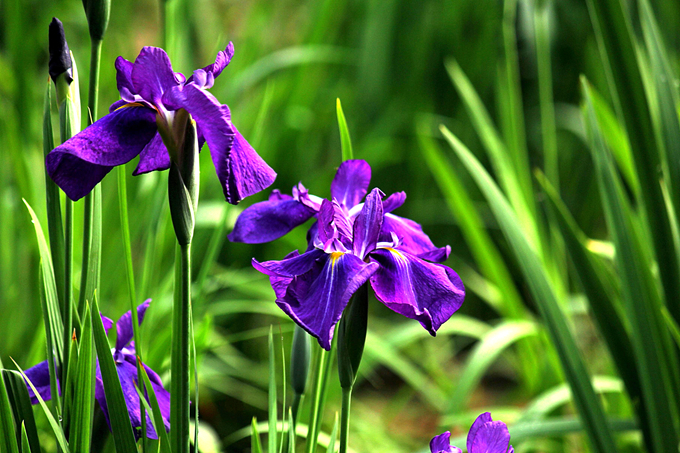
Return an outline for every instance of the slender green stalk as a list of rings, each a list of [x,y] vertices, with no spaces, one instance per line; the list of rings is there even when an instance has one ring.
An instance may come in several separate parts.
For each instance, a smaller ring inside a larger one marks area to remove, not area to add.
[[[97,111],[99,88],[99,77],[101,56],[102,40],[93,40],[91,42],[91,58],[90,73],[88,97],[88,107],[89,111],[88,116],[88,124],[92,124],[97,117]]]
[[[190,369],[189,365],[190,357],[189,341],[190,325],[189,319],[191,299],[191,243],[178,246],[176,257],[176,281],[173,314],[172,367],[171,365],[172,385],[171,412],[171,424],[170,439],[173,453],[189,453],[189,435],[190,431],[189,420]]]
[[[345,388],[342,389],[342,403],[341,416],[340,439],[340,453],[347,453],[349,434],[349,425],[350,413],[351,397],[353,386]]]
[[[306,452],[309,453],[314,453],[316,446],[316,442],[318,435],[318,422],[320,417],[319,410],[319,403],[321,398],[323,377],[326,363],[329,360],[328,353],[323,349],[317,346],[316,351],[316,358],[315,383],[312,395],[311,407],[309,425],[309,433],[307,437]]]

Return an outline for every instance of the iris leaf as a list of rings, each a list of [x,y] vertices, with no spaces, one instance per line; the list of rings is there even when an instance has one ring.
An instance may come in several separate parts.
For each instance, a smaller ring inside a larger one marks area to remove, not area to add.
[[[277,449],[277,432],[276,428],[277,420],[277,395],[276,376],[275,355],[273,339],[273,329],[270,324],[270,328],[268,340],[269,359],[268,398],[269,423],[268,440],[268,453],[276,453]]]
[[[257,418],[253,417],[251,425],[251,451],[254,453],[262,453],[262,449],[261,442],[258,430]]]
[[[13,417],[8,394],[4,379],[0,378],[0,446],[3,446],[2,450],[9,453],[19,453],[16,436],[14,429]]]
[[[95,354],[92,331],[92,324],[89,305],[86,305],[82,326],[78,357],[77,368],[72,371],[76,372],[74,399],[72,409],[72,415],[69,439],[74,453],[88,453],[90,449],[90,444],[92,432],[92,422],[94,406],[95,384]]]
[[[40,451],[40,445],[32,405],[27,388],[26,384],[21,374],[13,370],[2,370],[2,374],[6,387],[15,421],[15,425],[23,424],[30,444],[33,451]]]
[[[336,105],[336,110],[339,129],[340,133],[342,154],[342,160],[344,161],[353,159],[353,152],[350,135],[348,128],[347,122],[342,109],[341,102],[339,98],[337,98]]]

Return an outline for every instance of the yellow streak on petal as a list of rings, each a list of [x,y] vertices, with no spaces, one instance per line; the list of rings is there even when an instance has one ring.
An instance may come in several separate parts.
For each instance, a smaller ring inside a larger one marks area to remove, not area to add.
[[[331,264],[333,266],[335,266],[336,261],[342,256],[345,254],[343,252],[339,252],[335,251],[337,252],[333,252],[330,254]]]
[[[144,105],[138,102],[133,102],[124,105],[116,109],[116,111],[124,108],[133,107],[145,107]]]

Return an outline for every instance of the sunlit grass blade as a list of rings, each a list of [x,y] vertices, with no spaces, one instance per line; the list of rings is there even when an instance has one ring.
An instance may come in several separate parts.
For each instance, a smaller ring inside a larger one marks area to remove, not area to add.
[[[251,451],[254,453],[263,453],[261,442],[257,426],[257,418],[253,417],[251,425],[252,432],[251,433]]]
[[[677,445],[678,434],[673,423],[677,418],[674,388],[677,382],[675,378],[678,364],[675,351],[670,349],[670,338],[662,323],[660,310],[662,305],[650,267],[648,257],[641,249],[640,231],[633,224],[635,219],[626,198],[611,157],[603,142],[590,99],[588,83],[583,79],[582,84],[585,97],[585,115],[591,142],[591,147],[606,218],[616,249],[615,259],[621,275],[624,306],[632,331],[631,340],[638,367],[645,407],[650,415],[651,442],[655,451],[669,451]]]
[[[21,453],[31,453],[32,449],[31,450],[31,445],[29,441],[28,436],[25,425],[22,421],[21,428]],[[35,450],[39,452],[41,450]]]
[[[338,414],[336,411],[335,415],[335,419],[333,427],[331,432],[329,441],[327,449],[327,453],[335,453],[336,449],[335,447],[337,438],[339,422],[338,418]]]
[[[92,331],[92,325],[89,304],[87,304],[83,318],[79,348],[74,398],[72,409],[69,440],[74,453],[88,453],[90,449],[90,444],[92,432],[92,422],[94,407],[95,383],[95,354]]]
[[[322,385],[324,371],[326,362],[331,360],[330,354],[317,345],[314,345],[314,358],[312,362],[315,366],[313,368],[312,381],[314,384],[311,394],[311,403],[309,422],[310,431],[306,443],[306,453],[314,453],[316,446],[316,442],[318,434],[317,426],[320,426],[320,419],[322,416],[319,409],[323,384]]]
[[[161,411],[159,405],[155,392],[152,386],[145,368],[139,363],[143,382],[146,393],[150,402],[149,406],[150,406],[149,414],[153,416],[152,420],[154,424],[154,428],[158,436],[159,442],[159,449],[161,453],[171,453],[169,438],[168,433],[166,432]],[[146,401],[142,397],[142,402],[146,405]],[[141,362],[139,358],[137,362]]]
[[[101,318],[96,295],[95,296],[90,317],[93,329],[93,334],[109,413],[109,418],[117,453],[136,451],[135,439],[121,385],[116,367]]]
[[[25,382],[20,373],[12,370],[2,370],[2,374],[5,383],[16,425],[20,424],[24,425],[22,429],[26,431],[26,435],[33,451],[40,452],[40,444],[31,402]]]
[[[277,397],[276,374],[276,363],[273,339],[273,329],[271,325],[268,340],[269,362],[268,395],[268,417],[269,422],[268,441],[268,453],[276,453],[277,449],[277,430],[276,428],[278,415],[277,412]]]
[[[74,394],[77,392],[76,385],[78,357],[78,343],[74,330],[69,347],[68,364],[68,372],[65,380],[60,381],[60,385],[62,386],[62,418],[61,422],[64,432],[69,432],[70,428],[71,416],[72,408],[74,400]]]
[[[628,9],[624,3],[619,0],[588,0],[587,4],[600,46],[600,52],[609,81],[611,94],[618,106],[627,132],[640,183],[640,203],[644,211],[649,231],[653,232],[651,239],[653,244],[664,293],[672,314],[677,317],[680,312],[680,270],[667,210],[665,209],[658,171],[661,165],[661,147],[657,141],[650,110],[643,83],[637,52],[637,45]]]
[[[0,375],[0,446],[2,446],[2,451],[9,453],[19,453],[17,441],[17,438],[14,427],[13,416],[8,394],[4,380]]]
[[[70,453],[69,445],[59,423],[54,417],[43,399],[33,384],[16,362],[13,361],[25,381],[26,381],[33,391],[37,398],[41,407],[56,438],[58,446],[60,447],[63,453]]]
[[[509,320],[498,325],[485,336],[475,347],[466,363],[464,368],[460,375],[453,394],[449,401],[449,412],[456,412],[464,409],[469,398],[473,393],[486,371],[507,348],[524,338],[537,335],[538,329],[535,323],[527,321],[515,321]]]
[[[344,161],[353,159],[353,152],[352,145],[347,123],[342,108],[341,103],[339,98],[337,98],[336,103],[336,110],[339,129],[340,133],[342,154],[342,160]]]
[[[513,250],[559,356],[567,379],[572,387],[575,403],[595,451],[602,453],[616,451],[616,446],[607,425],[603,408],[592,387],[587,370],[560,306],[539,258],[529,242],[514,212],[496,184],[478,161],[462,143],[447,129],[442,126],[442,132],[475,181],[485,197],[509,244]]]

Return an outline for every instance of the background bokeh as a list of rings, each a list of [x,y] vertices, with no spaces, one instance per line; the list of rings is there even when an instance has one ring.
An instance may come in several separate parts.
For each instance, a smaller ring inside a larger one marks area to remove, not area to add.
[[[279,174],[274,186],[286,192],[300,180],[313,193],[324,197],[341,158],[335,98],[341,98],[357,157],[368,161],[374,170],[372,184],[387,193],[404,190],[409,198],[398,214],[418,221],[437,245],[451,244],[453,254],[447,264],[459,271],[469,291],[459,319],[463,327],[432,339],[404,319],[372,300],[369,343],[353,408],[352,445],[357,451],[400,452],[421,450],[443,428],[462,433],[480,411],[494,407],[493,415],[511,422],[545,390],[558,388],[563,379],[543,332],[537,333],[547,351],[534,365],[536,376],[526,376],[511,343],[477,374],[475,383],[459,405],[450,401],[477,340],[503,319],[488,301],[492,289],[481,275],[458,225],[423,158],[421,136],[427,136],[446,153],[450,153],[436,126],[444,123],[487,165],[480,141],[447,72],[444,62],[455,60],[468,77],[497,124],[503,130],[499,90],[505,57],[503,38],[504,3],[497,0],[355,0],[280,1],[172,0],[167,47],[175,70],[186,74],[211,62],[216,52],[232,40],[237,53],[211,91],[230,108],[240,131]],[[89,54],[87,25],[80,1],[2,0],[0,7],[0,333],[0,356],[28,367],[45,358],[38,283],[39,256],[29,216],[22,203],[22,197],[45,219],[41,115],[47,76],[47,27],[53,15],[61,19],[79,68],[84,110]],[[204,155],[201,164],[201,197],[194,251],[197,339],[201,355],[201,415],[227,451],[244,451],[250,444],[233,433],[249,425],[251,418],[266,419],[267,351],[266,334],[271,323],[288,349],[293,324],[278,312],[266,279],[251,269],[250,259],[277,259],[305,244],[303,227],[274,243],[262,245],[231,244],[224,239],[240,209],[266,197],[269,191],[249,198],[237,207],[226,206],[210,160]],[[606,98],[605,79],[586,4],[578,0],[567,0],[548,5],[561,196],[583,230],[592,238],[606,239],[604,218],[580,119],[579,75],[584,73]],[[134,260],[139,295],[155,299],[143,329],[147,362],[167,379],[174,238],[169,218],[163,173],[133,177],[130,163],[128,185]],[[113,62],[119,54],[132,61],[143,45],[162,45],[158,1],[115,0],[104,42],[99,97],[101,115],[118,99]],[[530,166],[543,167],[532,3],[520,0],[512,27],[515,33]],[[117,319],[128,307],[115,177],[103,180],[104,236],[100,305],[109,317]],[[567,306],[579,344],[593,374],[615,374],[576,289],[570,288]],[[456,159],[450,160],[505,259],[525,303],[532,312],[535,306],[481,194]],[[680,6],[659,0],[656,13],[672,56],[680,43]],[[525,450],[574,451],[586,449],[582,435],[537,437],[523,444]],[[326,433],[339,406],[339,388],[333,378],[326,413]],[[610,410],[627,413],[626,403],[615,395],[607,400]],[[79,205],[76,209],[76,229],[81,228]],[[572,414],[568,404],[553,410]],[[76,241],[76,264],[81,252]]]

